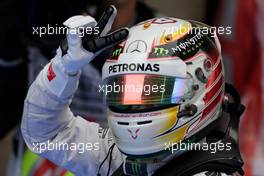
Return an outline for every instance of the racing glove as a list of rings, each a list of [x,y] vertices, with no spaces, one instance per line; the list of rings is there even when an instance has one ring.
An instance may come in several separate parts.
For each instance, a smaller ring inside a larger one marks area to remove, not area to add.
[[[64,25],[68,27],[69,31],[66,40],[63,41],[60,48],[59,48],[62,52],[59,51],[60,56],[62,53],[62,63],[67,74],[72,74],[77,73],[82,67],[88,63],[97,55],[106,48],[116,44],[120,42],[125,39],[128,35],[128,29],[124,28],[118,30],[112,33],[107,35],[110,30],[115,18],[117,11],[114,6],[109,6],[99,21],[97,25],[95,19],[90,16],[75,16],[70,18],[64,22]],[[94,27],[99,30],[97,34],[91,35],[84,35],[84,37],[80,37],[80,31],[75,29],[85,29],[85,27]]]
[[[40,82],[48,89],[54,94],[58,97],[62,99],[67,98],[76,90],[77,86],[74,82],[76,82],[77,78],[80,73],[81,69],[87,64],[101,52],[111,46],[121,42],[126,39],[129,33],[128,28],[122,28],[114,32],[107,34],[110,30],[115,18],[117,11],[114,6],[109,6],[104,13],[98,23],[96,23],[95,19],[90,16],[74,16],[65,21],[64,24],[68,28],[67,37],[62,41],[60,46],[57,50],[57,54],[51,61],[43,70],[45,76],[42,77]],[[86,35],[82,36],[81,30],[84,30],[88,27],[93,27],[98,30],[97,34]]]

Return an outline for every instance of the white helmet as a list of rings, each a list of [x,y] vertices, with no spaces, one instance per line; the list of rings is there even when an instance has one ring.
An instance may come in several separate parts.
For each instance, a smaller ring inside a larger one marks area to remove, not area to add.
[[[224,74],[219,41],[215,35],[205,33],[204,29],[209,29],[209,27],[201,23],[166,17],[167,18],[157,18],[142,22],[131,28],[128,39],[117,46],[113,51],[111,56],[106,62],[103,67],[103,77],[106,101],[109,108],[108,119],[109,125],[114,137],[117,146],[121,152],[131,156],[144,156],[157,153],[164,151],[167,143],[177,143],[188,139],[196,134],[202,129],[206,128],[209,124],[218,118],[221,112],[223,98],[224,96]]]

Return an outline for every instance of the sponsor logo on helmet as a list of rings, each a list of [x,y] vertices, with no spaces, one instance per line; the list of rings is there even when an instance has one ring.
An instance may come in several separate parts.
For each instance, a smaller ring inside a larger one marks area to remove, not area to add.
[[[159,47],[155,47],[154,49],[154,53],[152,54],[161,55],[159,56],[163,56],[166,55],[164,56],[168,55],[169,51],[168,49],[163,48]]]
[[[114,112],[113,117],[124,118],[141,118],[146,117],[157,116],[162,114],[162,112],[158,111],[160,112],[152,112],[146,113],[130,114],[115,113]]]
[[[165,17],[161,18],[155,18],[145,21],[142,22],[137,25],[143,25],[147,23],[148,25],[155,24],[171,24],[176,23],[179,21],[175,18],[168,17]]]
[[[182,59],[183,60],[185,60],[191,57],[197,53],[200,49],[204,49],[204,40],[205,36],[199,33],[195,35],[187,35],[186,37],[182,38],[177,41],[154,47],[153,48],[149,55],[149,59],[154,59],[161,58],[168,59],[178,57]]]
[[[122,48],[119,48],[115,50],[112,52],[112,57],[114,57],[120,55],[122,51]]]
[[[141,40],[136,40],[134,41],[128,45],[128,47],[126,51],[128,53],[136,52],[143,53],[147,51],[147,45],[145,41]]]
[[[197,33],[199,34],[197,34],[191,38],[190,39],[186,38],[185,40],[180,42],[174,47],[171,49],[175,52],[179,52],[177,51],[181,52],[184,51],[195,50],[194,47],[198,48],[199,47],[202,45],[203,41],[204,40],[201,40],[203,36],[204,35]]]
[[[160,68],[160,65],[158,64],[153,64],[147,63],[149,64],[141,63],[132,63],[130,64],[120,64],[110,65],[108,71],[109,69],[109,75],[110,73],[125,72],[130,72],[137,71],[148,72],[146,71],[155,72],[159,72]]]
[[[110,56],[111,57],[106,60],[113,61],[117,61],[119,56],[123,51],[123,46],[122,45],[118,45],[112,52]]]
[[[128,128],[128,132],[132,135],[131,136],[134,140],[137,139],[139,130],[141,129],[140,128],[136,129],[135,131],[133,131],[129,129]]]

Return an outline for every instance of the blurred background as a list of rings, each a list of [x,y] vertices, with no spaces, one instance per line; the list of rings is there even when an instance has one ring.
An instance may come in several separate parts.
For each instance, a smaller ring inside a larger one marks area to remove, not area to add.
[[[53,56],[63,35],[55,35],[39,37],[32,35],[32,26],[60,25],[70,16],[81,14],[89,14],[97,18],[108,4],[115,4],[118,9],[118,15],[113,27],[130,26],[141,21],[158,16],[169,16],[200,21],[213,26],[232,26],[232,35],[221,35],[222,50],[225,64],[226,79],[237,87],[242,97],[242,101],[247,109],[241,118],[240,131],[240,145],[245,164],[244,169],[247,176],[264,176],[264,130],[263,103],[264,75],[263,71],[264,67],[264,0],[258,0],[144,0],[111,0],[107,1],[97,0],[0,0],[0,19],[1,23],[0,34],[0,157],[0,175],[23,176],[31,175],[38,176],[71,175],[64,170],[57,167],[45,159],[39,158],[26,149],[18,129],[22,113],[23,103],[28,87],[39,71]],[[101,68],[107,53],[103,53],[96,61],[84,69],[79,88],[72,105],[73,112],[88,119],[105,125],[105,109],[101,104],[101,95],[97,94],[96,87],[100,81]]]

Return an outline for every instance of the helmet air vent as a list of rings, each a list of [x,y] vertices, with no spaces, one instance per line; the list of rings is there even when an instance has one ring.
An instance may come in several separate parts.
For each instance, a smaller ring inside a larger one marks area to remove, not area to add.
[[[202,82],[203,83],[207,83],[208,81],[208,80],[205,76],[202,69],[200,67],[196,69],[195,74],[198,80]]]
[[[145,121],[137,122],[138,125],[142,125],[152,123],[152,120],[149,120]]]
[[[129,125],[129,123],[127,122],[117,122],[117,124],[122,125]]]
[[[196,105],[192,104],[187,104],[184,108],[184,109],[179,112],[177,116],[179,117],[177,118],[186,117],[191,117],[195,115],[197,111],[197,109],[198,109]]]

